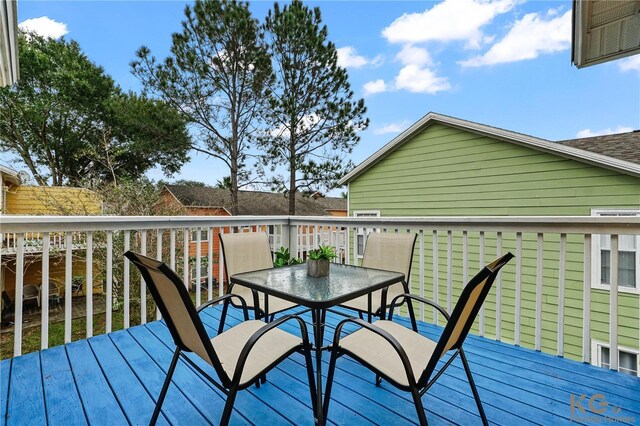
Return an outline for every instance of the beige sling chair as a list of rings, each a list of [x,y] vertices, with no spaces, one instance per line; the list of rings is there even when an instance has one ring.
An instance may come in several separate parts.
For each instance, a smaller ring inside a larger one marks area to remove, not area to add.
[[[265,293],[254,291],[244,286],[231,283],[229,278],[236,274],[258,270],[273,268],[273,261],[267,233],[257,232],[259,233],[236,233],[220,234],[227,280],[229,281],[228,293],[240,296],[246,301],[248,308],[254,310],[256,319],[263,318],[265,311]],[[268,300],[269,313],[271,317],[278,313],[292,308],[299,305],[271,295]],[[238,308],[233,299],[227,299],[224,303],[221,318],[221,327],[224,322],[230,304]]]
[[[327,414],[337,357],[348,355],[376,373],[376,385],[380,383],[380,377],[401,389],[411,392],[420,424],[425,426],[427,422],[421,399],[422,395],[430,388],[459,354],[483,423],[488,424],[462,345],[500,269],[514,257],[511,253],[507,253],[484,267],[465,287],[451,314],[433,302],[417,296],[408,294],[397,296],[390,305],[389,320],[381,320],[371,323],[353,317],[338,323],[331,348],[332,353],[328,374],[324,401],[325,419]],[[447,322],[440,338],[437,342],[429,339],[392,321],[393,310],[398,300],[403,297],[410,298],[431,306],[437,310],[446,318]],[[341,333],[344,325],[354,323],[362,327],[341,339]],[[450,351],[455,351],[441,369],[431,378],[440,359]]]
[[[182,280],[166,264],[140,254],[129,251],[124,254],[139,270],[163,317],[176,345],[175,351],[150,422],[151,426],[156,423],[174,371],[180,357],[225,394],[227,398],[219,424],[228,425],[237,392],[250,386],[278,364],[294,352],[304,353],[314,413],[316,401],[315,385],[306,326],[300,316],[288,315],[268,324],[258,320],[249,320],[247,306],[243,299],[237,295],[228,294],[208,302],[196,309]],[[198,314],[207,307],[235,297],[243,310],[245,321],[210,339]],[[212,366],[219,379],[214,379],[187,356],[185,352],[193,352]],[[276,327],[292,320],[298,322],[302,338],[286,332]]]
[[[410,293],[410,274],[415,242],[417,235],[409,233],[373,233],[368,235],[361,266],[364,267],[398,272],[405,275],[404,281],[392,285],[386,288],[373,292],[371,296],[372,306],[369,312],[368,296],[362,296],[344,303],[340,306],[358,311],[361,318],[363,313],[368,315],[369,323],[372,315],[384,319],[388,303],[399,295]],[[402,303],[406,301],[413,329],[417,331],[415,316],[410,298],[402,298]]]

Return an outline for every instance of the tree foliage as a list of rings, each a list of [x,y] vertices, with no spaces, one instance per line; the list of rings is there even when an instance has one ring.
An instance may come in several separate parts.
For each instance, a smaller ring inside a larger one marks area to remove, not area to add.
[[[85,56],[76,42],[63,39],[56,40],[31,34],[19,34],[20,81],[13,86],[0,89],[0,150],[14,155],[24,162],[39,185],[78,185],[82,180],[114,181],[120,178],[136,179],[158,164],[168,173],[176,172],[186,160],[190,142],[184,120],[164,103],[122,91],[104,71]]]
[[[132,71],[142,82],[146,90],[168,102],[194,125],[198,132],[198,142],[194,149],[223,161],[230,170],[232,207],[232,213],[237,214],[237,188],[248,182],[249,176],[246,167],[255,125],[261,115],[266,91],[270,84],[271,75],[269,58],[263,44],[258,22],[251,15],[247,3],[232,1],[197,0],[194,5],[185,7],[185,19],[182,24],[182,32],[173,34],[171,53],[164,61],[158,61],[144,45],[137,51],[137,59],[131,63]]]
[[[289,200],[289,214],[295,214],[295,193],[301,190],[314,191],[321,188],[332,189],[341,175],[353,165],[345,159],[359,140],[357,131],[366,129],[369,122],[364,116],[366,108],[362,99],[354,100],[354,94],[350,87],[347,71],[337,65],[337,52],[334,44],[328,40],[328,29],[322,22],[319,8],[310,9],[299,0],[295,0],[290,4],[281,8],[277,2],[269,12],[264,25],[276,80],[273,91],[269,93],[269,106],[266,116],[270,128],[261,139],[260,144],[267,154],[264,158],[264,165],[269,165],[274,172],[278,166],[284,166],[288,171],[288,176],[276,176],[272,182],[273,188],[287,191]]]

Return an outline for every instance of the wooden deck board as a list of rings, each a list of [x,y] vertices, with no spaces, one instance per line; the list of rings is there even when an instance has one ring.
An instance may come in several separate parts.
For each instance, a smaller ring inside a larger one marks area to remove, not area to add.
[[[33,424],[44,424],[46,421],[46,415],[43,394],[42,380],[40,362],[40,356],[38,352],[34,352],[26,355],[14,358],[11,367],[11,381],[8,394],[7,425],[19,425],[28,423]]]
[[[47,419],[49,423],[54,424],[77,425],[86,425],[87,423],[85,412],[80,398],[70,366],[65,346],[58,346],[40,352],[41,363],[43,374],[44,398],[46,402]]]
[[[147,424],[171,359],[174,347],[167,329],[162,321],[147,324],[0,362],[0,424],[48,424],[53,425],[98,424]],[[609,403],[620,407],[620,414],[640,418],[640,379],[584,364],[475,336],[468,336],[465,348],[489,421],[495,424],[567,424],[571,422],[570,397],[601,393]],[[406,425],[415,423],[415,410],[409,394],[383,382],[379,388],[373,385],[374,375],[352,359],[343,356],[338,362],[328,421],[333,424],[377,424]],[[231,420],[231,424],[313,424],[311,405],[303,355],[294,354],[268,374],[268,382],[259,389],[253,387],[239,393]],[[216,424],[220,418],[225,396],[186,363],[180,360],[164,405],[159,424]],[[477,409],[460,361],[456,360],[423,399],[430,425],[479,424]],[[204,311],[201,316],[209,334],[214,335],[221,311],[214,307]],[[332,337],[340,316],[328,315],[325,343]],[[420,323],[421,332],[432,339],[437,338],[442,328]],[[226,323],[230,326],[241,320],[238,310],[231,310]],[[323,374],[326,378],[329,353],[323,355]],[[212,368],[194,357],[194,361],[215,376]],[[292,332],[300,332],[292,322],[282,328]],[[406,319],[398,317],[397,321],[408,323]]]
[[[89,345],[88,340],[80,340],[66,345],[69,361],[74,377],[76,386],[81,399],[88,422],[92,424],[129,424],[104,375]]]

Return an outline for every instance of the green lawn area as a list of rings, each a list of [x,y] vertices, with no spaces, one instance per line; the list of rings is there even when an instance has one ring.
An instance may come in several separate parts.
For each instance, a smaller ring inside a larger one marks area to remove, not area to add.
[[[38,351],[41,346],[41,327],[38,316],[36,316],[38,324],[26,324],[23,329],[22,348],[22,354]],[[64,316],[58,314],[50,316],[49,327],[49,337],[48,342],[50,347],[64,344]],[[79,317],[72,320],[71,335],[72,342],[86,338],[86,318],[83,313],[73,315]],[[13,333],[8,330],[0,334],[0,360],[13,357]],[[106,327],[106,312],[101,312],[93,314],[93,335],[105,334]],[[112,331],[124,329],[124,313],[122,309],[112,311]],[[139,303],[130,305],[130,326],[140,325],[140,310]],[[155,321],[155,305],[149,295],[147,299],[147,321]],[[104,295],[95,295],[93,299],[94,307],[104,306]],[[190,293],[191,297],[195,305],[195,293]],[[206,293],[203,292],[203,302],[206,302]],[[217,298],[217,288],[213,296]]]

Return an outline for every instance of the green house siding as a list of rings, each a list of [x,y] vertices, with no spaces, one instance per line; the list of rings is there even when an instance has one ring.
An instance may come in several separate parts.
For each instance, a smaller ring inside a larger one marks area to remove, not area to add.
[[[376,164],[349,182],[349,215],[357,211],[379,210],[382,216],[481,216],[590,215],[593,208],[640,208],[640,179],[607,169],[436,123],[429,126],[420,133],[388,154]],[[582,352],[583,256],[583,236],[569,235],[567,239],[564,322],[564,356],[580,359]],[[557,349],[558,297],[560,238],[559,234],[545,234],[543,259],[542,350],[555,354]],[[535,347],[536,267],[537,235],[523,233],[521,329],[521,346]],[[619,297],[619,345],[639,349],[639,295],[620,292]],[[511,266],[502,273],[501,318],[501,340],[513,342],[515,337],[515,267]],[[609,338],[609,291],[595,290],[591,291],[591,339],[607,342]],[[469,276],[473,275],[481,264],[496,258],[496,232],[486,232],[484,260],[479,259],[479,233],[469,232]],[[443,306],[447,306],[447,232],[439,232],[438,237],[438,299]],[[452,300],[454,304],[462,288],[462,232],[453,231],[453,265]],[[425,295],[433,298],[433,238],[431,230],[424,230]],[[486,336],[496,337],[497,292],[494,287],[485,304],[484,331]],[[516,252],[515,233],[503,233],[501,250]],[[419,251],[417,245],[412,274],[412,286],[415,292],[419,289]],[[479,332],[479,319],[473,330]],[[431,319],[431,311],[424,318]]]

